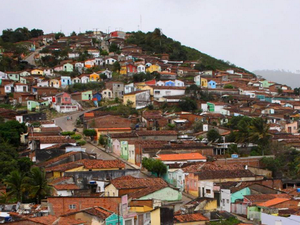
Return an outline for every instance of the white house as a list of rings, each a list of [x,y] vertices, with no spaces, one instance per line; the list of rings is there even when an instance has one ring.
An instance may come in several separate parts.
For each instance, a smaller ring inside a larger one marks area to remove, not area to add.
[[[46,68],[43,70],[43,74],[47,76],[53,76],[54,74],[54,70],[51,68]]]
[[[5,93],[12,93],[13,91],[13,83],[8,84],[4,85],[5,89]]]
[[[49,80],[43,80],[38,83],[37,84],[38,87],[49,87]]]
[[[103,99],[109,99],[113,98],[113,94],[111,90],[109,89],[104,89],[101,93]]]
[[[110,57],[106,59],[105,60],[105,64],[108,65],[113,65],[117,60],[111,57]]]
[[[75,52],[70,52],[72,53],[68,53],[68,58],[72,59],[77,58],[79,57],[79,53]]]
[[[89,59],[91,60],[86,60],[84,64],[86,68],[90,68],[95,66],[95,62],[94,59]]]
[[[145,65],[141,64],[140,63],[137,67],[137,73],[145,73],[145,67],[146,69]]]
[[[79,83],[81,83],[81,79],[78,77],[76,77],[72,79],[72,84]]]
[[[17,92],[28,92],[28,85],[27,84],[17,83],[15,85],[14,91]]]
[[[124,86],[124,93],[126,94],[136,91],[136,86],[135,88],[134,83],[131,83]]]
[[[101,72],[101,74],[105,74],[109,80],[110,79],[112,78],[112,71],[111,71],[107,69],[105,71]]]
[[[76,62],[75,65],[75,70],[78,70],[81,74],[83,71],[83,69],[85,64],[81,62]]]
[[[175,80],[175,86],[178,87],[184,87],[185,86],[184,82],[179,80]]]
[[[201,75],[198,75],[194,77],[194,81],[197,86],[200,86],[201,82]]]
[[[153,88],[154,98],[154,99],[158,100],[163,97],[166,96],[176,96],[185,95],[185,87],[181,87],[163,86],[156,86]]]
[[[20,76],[24,77],[32,75],[31,74],[31,73],[27,71],[22,71],[20,74]],[[1,71],[0,73],[0,78],[1,76]],[[6,77],[5,79],[7,79]]]
[[[81,82],[81,83],[85,84],[89,82],[90,82],[89,74],[83,74],[80,76]]]
[[[156,84],[156,86],[165,86],[165,82],[163,81],[157,81]]]
[[[104,60],[103,58],[98,57],[96,58],[95,59],[95,64],[99,66],[103,66],[105,61]]]

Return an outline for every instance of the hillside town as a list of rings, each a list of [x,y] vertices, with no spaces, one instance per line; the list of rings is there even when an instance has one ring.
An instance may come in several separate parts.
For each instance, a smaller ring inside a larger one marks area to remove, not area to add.
[[[234,65],[216,60],[210,65],[204,63],[204,58],[194,59],[178,56],[175,48],[165,52],[151,51],[148,46],[162,46],[168,39],[163,35],[141,42],[137,33],[118,31],[111,32],[93,31],[80,34],[72,33],[69,37],[61,33],[40,34],[13,44],[19,48],[9,48],[0,42],[0,165],[0,222],[9,224],[104,225],[235,224],[275,224],[279,220],[287,224],[300,224],[300,138],[299,133],[300,101],[299,90],[266,79]]]

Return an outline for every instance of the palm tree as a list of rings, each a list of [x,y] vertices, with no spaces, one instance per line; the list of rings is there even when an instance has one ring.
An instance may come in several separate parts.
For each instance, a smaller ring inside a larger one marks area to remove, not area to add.
[[[51,188],[48,184],[45,171],[44,170],[39,168],[40,167],[35,167],[31,168],[29,176],[26,179],[25,177],[26,188],[29,194],[29,197],[36,199],[36,202],[39,204],[41,201],[41,199],[50,194]]]
[[[249,139],[251,141],[254,143],[257,143],[262,150],[262,155],[264,155],[264,151],[267,146],[268,146],[272,135],[271,135],[269,131],[270,125],[268,124],[266,119],[261,118],[257,117],[259,118],[254,118],[251,122],[249,129],[250,130]]]
[[[9,191],[8,193],[8,197],[10,198],[14,197],[17,201],[21,201],[22,203],[22,197],[24,190],[24,182],[25,178],[23,174],[19,171],[18,170],[14,170],[4,179],[4,183],[5,183]]]

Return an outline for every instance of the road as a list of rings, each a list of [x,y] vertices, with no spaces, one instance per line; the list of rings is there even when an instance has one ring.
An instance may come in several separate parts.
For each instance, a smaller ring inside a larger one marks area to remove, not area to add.
[[[40,53],[38,52],[43,49],[43,48],[47,46],[42,46],[44,47],[41,47],[37,49],[33,52],[29,54],[25,59],[24,57],[24,61],[26,61],[30,64],[34,66],[36,66],[35,59],[34,60],[34,56],[36,53]]]

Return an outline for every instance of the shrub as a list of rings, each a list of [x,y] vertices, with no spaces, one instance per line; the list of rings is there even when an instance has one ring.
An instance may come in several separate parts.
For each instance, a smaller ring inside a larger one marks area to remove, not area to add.
[[[62,134],[60,135],[68,136],[73,135],[76,133],[73,131],[64,131],[60,133]]]
[[[79,134],[74,134],[70,136],[72,137],[70,138],[77,140],[79,140],[83,137]]]
[[[81,146],[86,144],[86,141],[82,140],[80,140],[76,142],[78,146],[79,144]]]

